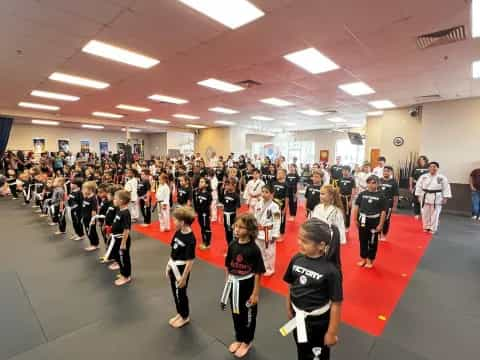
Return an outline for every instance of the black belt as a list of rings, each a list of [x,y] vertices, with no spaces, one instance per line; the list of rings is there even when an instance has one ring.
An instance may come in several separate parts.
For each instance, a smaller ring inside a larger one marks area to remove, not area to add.
[[[434,201],[434,209],[436,209],[436,194],[442,192],[442,190],[436,190],[422,189],[422,190],[424,193],[422,205],[422,209],[423,208],[425,204],[426,196],[428,194],[435,194]]]

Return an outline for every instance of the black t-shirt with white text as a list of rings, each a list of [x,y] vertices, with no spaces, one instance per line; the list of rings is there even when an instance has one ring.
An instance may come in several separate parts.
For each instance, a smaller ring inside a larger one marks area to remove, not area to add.
[[[290,285],[290,298],[293,304],[300,309],[306,311],[313,311],[325,305],[330,301],[335,302],[340,302],[343,300],[342,277],[338,268],[332,263],[326,260],[324,256],[317,258],[310,258],[302,254],[297,254],[292,258],[284,276],[283,280]]]
[[[392,178],[387,179],[381,178],[379,181],[379,188],[382,192],[387,200],[387,201],[392,202],[395,196],[399,196],[399,193],[398,184],[396,180]]]
[[[92,212],[95,211],[95,213],[98,209],[98,204],[97,197],[94,195],[90,196],[92,197],[87,198],[83,198],[82,209],[82,216],[84,219],[88,219],[92,217]]]
[[[381,191],[371,192],[367,190],[360,193],[356,199],[355,203],[359,208],[359,213],[367,215],[375,215],[379,214],[383,211],[386,211],[387,202],[385,197]]]
[[[312,212],[316,205],[320,203],[320,190],[322,186],[321,184],[317,185],[313,184],[307,186],[305,193],[306,203],[306,209]]]
[[[249,274],[262,274],[266,271],[260,249],[254,241],[251,241],[245,244],[240,244],[237,239],[229,244],[227,255],[225,259],[225,266],[230,274],[240,276],[245,276]]]
[[[237,209],[240,208],[240,197],[238,193],[234,192],[225,192],[223,201],[224,207],[224,212],[232,213],[236,212]]]
[[[127,207],[126,209],[119,209],[116,214],[112,225],[112,233],[113,235],[117,235],[121,234],[126,230],[130,230],[131,228],[131,216],[129,211]],[[130,233],[127,240],[129,243],[130,239]]]
[[[185,234],[178,230],[174,235],[171,242],[171,252],[170,256],[172,260],[177,261],[177,260],[186,261],[195,259],[195,254],[196,240],[193,231]]]
[[[179,187],[177,191],[177,203],[182,206],[187,205],[187,204],[190,199],[191,202],[192,198],[192,192],[191,188],[187,186],[188,187]]]
[[[340,190],[340,194],[343,195],[351,195],[355,186],[355,180],[351,177],[350,176],[344,177],[343,176],[339,179],[338,184],[338,186]]]

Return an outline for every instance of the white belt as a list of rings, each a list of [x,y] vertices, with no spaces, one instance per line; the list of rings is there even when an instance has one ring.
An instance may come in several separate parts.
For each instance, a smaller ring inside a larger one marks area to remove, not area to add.
[[[109,243],[109,245],[105,254],[103,257],[104,260],[108,260],[110,256],[112,250],[116,239],[121,239],[123,236],[123,234],[111,234],[111,240]]]
[[[168,267],[173,273],[177,282],[179,282],[181,279],[182,275],[179,270],[178,267],[179,266],[186,265],[187,263],[187,261],[181,260],[175,260],[169,259],[168,263],[167,264]]]
[[[226,224],[229,228],[232,224],[231,223],[231,215],[233,214],[237,214],[234,212],[225,212],[224,210],[224,214],[226,215]]]
[[[322,307],[317,309],[310,312],[304,311],[297,308],[293,303],[291,304],[295,312],[295,316],[290,320],[280,329],[280,333],[284,336],[286,336],[290,333],[296,328],[297,330],[297,337],[299,343],[308,343],[306,328],[305,323],[305,319],[310,316],[319,316],[324,314],[330,310],[331,304],[329,301],[327,304]]]
[[[221,300],[221,305],[224,310],[228,304],[228,300],[233,289],[232,299],[233,313],[240,314],[239,305],[239,293],[240,281],[246,280],[251,278],[256,275],[252,273],[244,276],[237,276],[229,273],[222,295]]]
[[[367,217],[369,219],[379,218],[381,214],[367,215],[363,213],[360,213],[359,217],[360,219],[361,226],[365,227],[366,222]]]

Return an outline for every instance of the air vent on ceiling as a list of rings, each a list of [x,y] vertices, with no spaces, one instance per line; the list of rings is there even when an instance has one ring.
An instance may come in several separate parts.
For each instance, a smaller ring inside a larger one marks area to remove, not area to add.
[[[323,113],[328,114],[332,114],[337,113],[337,110],[322,110]]]
[[[451,28],[438,31],[433,33],[421,35],[417,37],[417,46],[421,49],[423,49],[435,46],[461,41],[466,39],[465,27],[462,25]]]
[[[253,80],[246,80],[238,82],[235,84],[246,88],[250,88],[262,85],[261,83]]]
[[[438,100],[442,99],[440,95],[438,94],[430,94],[432,95],[427,95],[415,97],[416,102],[424,102]]]

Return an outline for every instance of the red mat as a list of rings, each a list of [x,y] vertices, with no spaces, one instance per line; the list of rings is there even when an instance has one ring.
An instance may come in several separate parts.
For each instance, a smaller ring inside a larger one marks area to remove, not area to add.
[[[359,259],[359,252],[358,231],[353,227],[347,235],[347,244],[342,246],[341,253],[344,282],[344,300],[342,310],[342,321],[362,331],[375,336],[381,335],[396,305],[407,286],[419,262],[430,242],[431,236],[422,232],[421,222],[409,216],[395,214],[392,219],[390,232],[387,242],[380,242],[374,269],[370,270],[357,267],[356,263]],[[282,295],[287,295],[288,289],[282,278],[292,255],[298,251],[296,235],[299,227],[305,219],[303,207],[299,209],[295,222],[287,222],[284,241],[277,244],[276,274],[269,278],[262,278],[262,286]],[[224,268],[224,255],[226,247],[223,224],[217,223],[212,223],[212,247],[206,251],[196,250],[197,257],[219,268]],[[159,225],[157,221],[148,227],[134,226],[134,230],[167,244],[170,243],[173,232],[163,233],[159,232]],[[193,228],[199,245],[202,240],[197,221]]]

